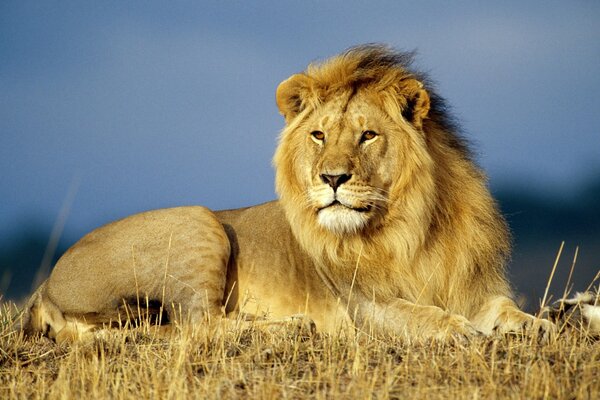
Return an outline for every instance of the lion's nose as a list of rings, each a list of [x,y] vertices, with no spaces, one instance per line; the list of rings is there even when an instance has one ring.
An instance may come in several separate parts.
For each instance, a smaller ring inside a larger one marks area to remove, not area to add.
[[[323,182],[327,184],[335,191],[339,186],[348,181],[351,179],[352,175],[348,174],[332,175],[325,174],[321,174],[320,177]]]

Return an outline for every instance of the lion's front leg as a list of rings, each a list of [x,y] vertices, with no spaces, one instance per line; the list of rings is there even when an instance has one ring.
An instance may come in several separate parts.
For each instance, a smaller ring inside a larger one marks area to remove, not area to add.
[[[431,339],[446,341],[453,338],[461,340],[482,335],[466,317],[445,311],[438,307],[429,305],[419,305],[403,299],[396,299],[387,304],[370,303],[362,309],[361,318],[356,321],[359,329],[372,329],[375,334],[386,334],[394,336],[402,336],[412,340]]]
[[[519,309],[513,300],[504,296],[497,296],[486,302],[472,320],[477,329],[488,335],[495,333],[503,334],[512,333],[539,333],[542,339],[547,339],[550,334],[556,330],[555,325],[547,320],[537,318]]]

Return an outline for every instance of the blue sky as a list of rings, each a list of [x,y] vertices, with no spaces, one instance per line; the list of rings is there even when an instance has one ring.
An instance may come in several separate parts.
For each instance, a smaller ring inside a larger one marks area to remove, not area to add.
[[[32,220],[52,224],[72,187],[76,189],[65,230],[77,236],[100,224],[141,210],[197,203],[218,209],[251,205],[274,198],[271,158],[283,122],[274,103],[276,84],[312,61],[326,58],[358,43],[383,42],[404,50],[418,49],[417,65],[431,74],[441,93],[451,103],[494,186],[515,185],[541,191],[567,194],[600,171],[600,3],[596,1],[418,2],[292,1],[165,2],[1,1],[0,12],[0,240]]]

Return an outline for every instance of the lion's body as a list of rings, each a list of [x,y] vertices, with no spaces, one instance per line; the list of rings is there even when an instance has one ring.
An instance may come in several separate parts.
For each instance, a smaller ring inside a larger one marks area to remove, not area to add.
[[[360,329],[417,338],[458,336],[519,329],[535,320],[515,307],[503,272],[510,245],[507,229],[486,186],[484,176],[473,162],[446,113],[442,100],[433,93],[423,77],[409,70],[409,58],[378,46],[357,47],[320,65],[311,65],[305,73],[293,76],[279,86],[276,101],[287,122],[274,158],[278,201],[244,209],[213,213],[203,208],[183,208],[143,213],[98,229],[73,247],[59,262],[51,276],[29,302],[34,329],[44,330],[45,325],[59,337],[60,326],[51,318],[95,325],[113,317],[120,302],[147,295],[153,300],[177,303],[197,324],[223,305],[227,311],[278,317],[301,313],[313,318],[319,330],[332,331],[350,322]],[[158,222],[151,224],[139,223],[149,218]]]
[[[346,315],[344,306],[320,278],[309,255],[303,250],[295,239],[279,202],[275,201],[240,210],[216,212],[217,216],[224,225],[232,246],[227,286],[225,296],[230,298],[226,308],[227,313],[235,312],[272,318],[280,318],[297,314],[307,314],[322,331],[333,332],[345,321]]]

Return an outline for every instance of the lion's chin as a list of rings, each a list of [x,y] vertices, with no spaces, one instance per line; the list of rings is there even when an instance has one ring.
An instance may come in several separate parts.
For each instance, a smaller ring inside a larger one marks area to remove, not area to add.
[[[355,234],[364,228],[367,224],[369,217],[368,209],[362,210],[356,210],[337,204],[321,209],[318,213],[318,222],[320,226],[336,234]]]

